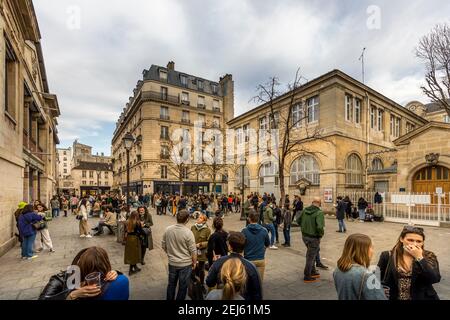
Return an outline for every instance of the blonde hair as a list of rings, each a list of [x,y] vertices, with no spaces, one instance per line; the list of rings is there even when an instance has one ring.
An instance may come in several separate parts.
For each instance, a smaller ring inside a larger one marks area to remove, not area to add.
[[[224,285],[223,290],[222,300],[233,300],[236,294],[241,293],[245,290],[245,286],[247,279],[247,274],[244,266],[239,258],[231,258],[224,263],[220,271],[221,275],[221,280]]]
[[[372,245],[372,241],[367,235],[361,234],[351,234],[347,239],[345,243],[343,251],[341,257],[337,263],[338,268],[343,272],[350,270],[353,264],[357,264],[368,268],[370,264],[369,250]]]

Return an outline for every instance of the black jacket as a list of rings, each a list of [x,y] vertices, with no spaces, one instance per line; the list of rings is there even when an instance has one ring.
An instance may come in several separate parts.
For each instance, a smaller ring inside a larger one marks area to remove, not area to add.
[[[360,200],[358,200],[358,209],[362,209],[360,210],[364,209],[365,210],[368,206],[368,202],[366,200],[362,199]]]
[[[336,218],[339,220],[343,220],[345,219],[345,215],[347,207],[347,203],[342,200],[339,200],[337,204],[336,211]]]
[[[247,281],[245,289],[243,296],[245,300],[262,300],[262,288],[260,279],[259,274],[254,264],[247,260],[239,254],[235,253],[232,253],[229,255],[221,258],[215,262],[209,270],[208,275],[206,279],[206,284],[210,287],[214,287],[220,283],[220,271],[223,265],[228,259],[233,258],[239,258],[244,265],[247,273]]]
[[[432,284],[440,282],[441,278],[437,258],[431,251],[424,251],[424,258],[420,262],[414,261],[412,271],[411,294],[411,300],[439,300],[438,296],[432,285]],[[398,288],[398,273],[395,269],[394,260],[389,251],[386,251],[381,254],[378,266],[380,269],[382,282],[384,279],[384,285],[387,285],[390,289],[390,300],[397,300],[399,295]]]
[[[210,237],[208,241],[207,253],[208,263],[209,261],[209,266],[212,266],[213,262],[214,253],[217,255],[225,256],[228,255],[228,250],[227,241],[228,233],[224,231],[219,231],[221,232],[215,231]]]

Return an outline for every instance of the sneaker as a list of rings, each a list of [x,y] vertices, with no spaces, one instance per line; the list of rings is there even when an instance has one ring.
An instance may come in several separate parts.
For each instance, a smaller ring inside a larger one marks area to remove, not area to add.
[[[324,270],[328,270],[329,268],[329,267],[324,265],[321,263],[322,264],[317,264],[316,267]]]
[[[85,238],[87,236],[83,234],[79,236],[81,237],[79,238]]]
[[[49,250],[50,253],[54,253],[55,251],[53,248]]]
[[[85,238],[91,238],[93,237],[89,234],[85,236],[87,237]]]
[[[305,275],[304,279],[304,283],[314,283],[319,281],[318,279],[311,277],[306,277]]]
[[[360,223],[364,223],[364,220],[359,220]]]
[[[318,273],[314,273],[316,274],[312,274],[311,277],[312,278],[316,279],[320,278],[320,274]]]
[[[39,257],[37,256],[39,255],[34,255],[31,257],[27,257],[27,260],[32,260]]]
[[[276,250],[279,248],[274,245],[273,245],[269,247],[271,249]]]
[[[291,245],[290,244],[286,244],[285,247],[291,247]]]

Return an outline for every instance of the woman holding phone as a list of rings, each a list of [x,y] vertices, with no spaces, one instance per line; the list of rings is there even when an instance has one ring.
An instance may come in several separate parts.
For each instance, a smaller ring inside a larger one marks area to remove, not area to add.
[[[401,233],[396,245],[391,251],[386,251],[381,254],[378,266],[380,268],[382,281],[389,291],[388,295],[390,300],[438,300],[439,298],[432,285],[439,282],[441,278],[439,270],[439,266],[437,258],[433,252],[425,250],[424,245],[425,238],[424,229],[416,226],[405,226]]]

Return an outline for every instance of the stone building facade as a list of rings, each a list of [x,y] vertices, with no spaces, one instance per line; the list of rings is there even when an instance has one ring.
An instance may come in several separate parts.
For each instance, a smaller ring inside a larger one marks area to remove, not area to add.
[[[41,36],[32,1],[28,0],[5,0],[0,2],[0,58],[3,64],[0,70],[0,90],[2,97],[0,101],[1,114],[0,125],[0,187],[2,194],[0,201],[0,255],[13,246],[15,242],[15,223],[13,213],[20,201],[30,202],[39,199],[47,204],[56,192],[57,184],[57,163],[56,146],[59,142],[57,134],[57,118],[60,114],[57,97],[49,92],[48,83],[40,40]]]
[[[171,62],[165,67],[152,65],[150,69],[143,72],[143,79],[139,81],[117,123],[112,142],[112,155],[114,159],[114,189],[126,192],[127,180],[127,167],[126,152],[123,142],[123,138],[128,132],[134,136],[135,142],[130,152],[130,192],[140,194],[159,192],[180,192],[180,181],[168,167],[169,157],[169,141],[175,129],[182,129],[192,137],[195,123],[202,123],[202,129],[211,128],[222,131],[234,115],[234,83],[231,75],[226,75],[218,81],[208,80],[175,70],[175,64]],[[196,174],[188,174],[184,177],[183,186],[184,193],[212,192],[212,177],[200,171]],[[226,192],[227,184],[221,174],[216,185],[216,191],[220,193]]]
[[[113,172],[111,163],[93,162],[84,162],[82,161],[71,170],[71,174],[69,178],[73,183],[73,189],[76,195],[82,196],[104,194],[110,192],[113,182]]]
[[[396,103],[387,97],[338,70],[334,70],[301,86],[294,92],[296,107],[291,111],[298,113],[290,118],[302,117],[298,127],[293,129],[292,135],[301,137],[312,131],[321,133],[318,137],[303,142],[304,152],[294,153],[287,160],[284,170],[286,192],[292,200],[295,194],[300,194],[300,188],[304,189],[303,201],[309,204],[314,196],[322,196],[325,210],[332,211],[336,197],[358,191],[371,190],[385,191],[396,190],[399,185],[395,179],[402,163],[397,153],[401,137],[410,134],[428,124],[427,119]],[[269,104],[264,104],[239,116],[228,122],[229,127],[236,130],[238,139],[245,142],[247,161],[244,176],[245,192],[272,193],[279,199],[279,185],[277,159],[252,158],[248,148],[256,140],[251,138],[239,138],[240,131],[244,134],[249,129],[259,131],[270,126],[269,114],[270,110]],[[242,177],[241,166],[229,171],[229,191],[240,192]],[[286,119],[286,108],[292,92],[280,97],[274,101],[274,110],[280,114],[282,119]]]

